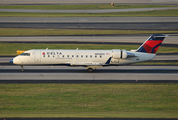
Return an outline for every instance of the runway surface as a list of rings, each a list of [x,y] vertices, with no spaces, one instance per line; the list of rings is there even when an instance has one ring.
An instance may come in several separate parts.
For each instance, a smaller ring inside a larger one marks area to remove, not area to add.
[[[178,17],[0,17],[0,22],[11,23],[11,22],[18,23],[54,23],[58,22],[65,23],[87,23],[85,22],[94,23],[98,23],[96,22],[103,23],[117,23],[122,22],[120,23],[126,22],[124,23],[131,22],[131,23],[138,22],[156,22],[178,22]]]
[[[164,8],[141,8],[125,9],[101,9],[97,10],[99,9],[93,10],[41,10],[25,9],[0,9],[0,12],[20,12],[35,13],[105,13],[120,12],[128,12],[133,11],[131,12],[142,11],[146,11],[161,10],[167,10],[174,9],[178,9],[178,7],[166,7]]]
[[[27,0],[1,0],[0,4],[86,4],[90,3],[89,4],[103,3],[107,4],[105,3],[120,3],[131,4],[135,3],[140,4],[169,4],[167,5],[172,4],[178,4],[178,1],[176,0],[74,0],[76,1],[72,0],[49,0],[51,1],[47,0],[29,0],[31,1]]]
[[[47,36],[25,37],[0,37],[0,42],[4,42],[23,43],[23,42],[30,43],[56,43],[60,44],[65,43],[71,44],[70,43],[78,44],[80,43],[86,44],[93,43],[97,43],[101,44],[106,43],[115,44],[119,43],[120,44],[133,43],[139,45],[140,45],[148,39],[152,34],[148,34],[146,35],[121,35],[113,36],[115,35],[105,36]],[[177,45],[178,43],[178,34],[164,34],[169,36],[168,38],[167,36],[163,42],[162,46],[164,46],[166,44],[171,46],[168,47],[173,47]]]
[[[25,81],[26,80],[49,80],[47,81],[54,80],[60,80],[64,82],[66,80],[71,82],[71,81],[75,82],[78,81],[79,83],[84,80],[87,80],[88,82],[92,80],[98,82],[98,80],[102,80],[107,83],[113,82],[112,79],[116,82],[120,80],[122,81],[125,80],[139,81],[140,80],[153,80],[160,81],[158,80],[165,81],[177,81],[178,79],[178,67],[176,66],[122,66],[114,67],[116,66],[111,67],[107,67],[101,68],[94,70],[94,72],[90,73],[83,67],[76,67],[56,66],[24,66],[24,72],[21,72],[21,70],[20,66],[1,66],[0,73],[0,80],[17,80],[15,81],[21,80]]]
[[[51,29],[104,29],[131,30],[178,30],[178,17],[68,17],[51,17],[47,18],[43,17],[42,18],[38,17],[0,17],[0,28],[32,28]]]
[[[112,23],[92,23],[57,23],[13,23],[15,22],[9,23],[1,22],[0,24],[0,28],[30,28],[47,29],[93,29],[116,30],[162,30],[177,31],[178,29],[178,22],[174,23],[175,22],[165,22],[167,23],[153,22],[149,23],[145,22],[144,23],[140,22],[136,23],[137,22],[131,23]]]

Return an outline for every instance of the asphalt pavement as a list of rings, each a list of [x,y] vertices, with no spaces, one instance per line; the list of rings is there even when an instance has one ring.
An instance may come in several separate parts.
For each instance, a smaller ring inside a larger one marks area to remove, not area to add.
[[[0,17],[0,22],[7,23],[124,23],[135,23],[139,22],[146,23],[158,22],[160,23],[171,22],[175,23],[178,22],[178,17]]]
[[[31,28],[50,29],[101,29],[120,30],[167,30],[171,31],[178,30],[178,17],[68,17],[48,17],[50,18],[42,17],[43,18],[37,17],[0,17],[0,28]]]
[[[0,70],[0,76],[1,76],[0,80],[178,80],[178,67],[176,66],[122,66],[114,67],[116,66],[106,67],[100,68],[95,70],[91,73],[90,73],[83,67],[75,67],[55,66],[24,66],[24,72],[21,72],[21,70],[20,66],[2,66]]]
[[[132,43],[133,44],[140,45],[148,39],[152,34],[141,35],[137,35],[137,34],[135,35],[119,35],[101,36],[37,36],[31,37],[33,36],[21,37],[0,37],[0,42],[4,42],[11,43],[9,42],[16,43],[52,43],[56,43],[61,44],[65,43],[68,44],[72,43],[77,44],[96,44],[94,43],[103,44],[125,44],[129,43],[128,44]],[[165,44],[170,47],[177,47],[178,41],[178,34],[164,34],[169,36],[168,38],[167,36],[163,42],[162,46],[166,45]],[[159,32],[158,33],[159,35]]]
[[[136,23],[135,22],[133,23],[0,23],[0,27],[3,28],[27,28],[50,29],[87,29],[110,30],[161,30],[178,31],[178,23],[169,22],[165,23],[156,22],[154,23],[144,23],[140,22]]]
[[[129,12],[133,11],[131,12],[142,11],[146,11],[161,10],[167,10],[174,9],[178,9],[178,7],[165,7],[163,8],[141,8],[125,9],[101,9],[97,10],[99,9],[91,10],[41,10],[25,9],[0,9],[0,12],[20,12],[35,13],[106,13],[121,12]]]
[[[125,4],[164,4],[171,5],[169,4],[177,5],[178,3],[178,1],[176,0],[49,0],[51,1],[47,0],[1,0],[0,3],[1,4],[28,4],[26,5],[31,4],[99,4],[97,3],[102,4],[108,4],[112,3]]]

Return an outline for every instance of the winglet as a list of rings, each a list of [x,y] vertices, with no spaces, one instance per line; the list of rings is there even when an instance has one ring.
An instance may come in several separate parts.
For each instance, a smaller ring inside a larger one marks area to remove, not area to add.
[[[112,57],[110,57],[105,64],[110,64],[111,58]]]

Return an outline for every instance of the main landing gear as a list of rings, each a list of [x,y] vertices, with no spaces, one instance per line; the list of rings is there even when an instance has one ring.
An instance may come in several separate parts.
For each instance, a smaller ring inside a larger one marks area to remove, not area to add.
[[[92,68],[88,68],[87,71],[89,72],[93,72],[93,69]]]
[[[23,66],[22,64],[21,66],[21,71],[23,72],[24,71]]]
[[[88,72],[93,72],[93,69],[99,68],[104,66],[99,65],[101,66],[96,66],[98,65],[94,66],[87,66],[86,68]]]

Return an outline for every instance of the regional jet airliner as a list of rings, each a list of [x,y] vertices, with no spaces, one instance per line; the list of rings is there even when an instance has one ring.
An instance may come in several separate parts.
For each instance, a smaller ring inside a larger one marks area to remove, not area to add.
[[[77,50],[79,49],[73,50],[53,49],[36,49],[28,50],[10,60],[10,63],[21,65],[23,72],[23,66],[26,65],[60,65],[77,66],[81,66],[86,67],[86,69],[90,72],[94,71],[92,70],[94,69],[107,66],[116,66],[129,64],[147,61],[151,60],[156,56],[156,52],[166,36],[167,35],[155,34],[151,36],[136,50],[133,50],[129,51],[117,49],[107,50]]]

